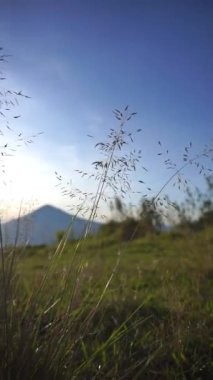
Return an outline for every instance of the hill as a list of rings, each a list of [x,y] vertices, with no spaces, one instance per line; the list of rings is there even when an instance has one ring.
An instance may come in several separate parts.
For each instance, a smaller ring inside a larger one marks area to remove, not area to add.
[[[73,371],[77,373],[76,379],[118,379],[169,380],[173,379],[186,380],[212,380],[212,322],[213,304],[212,300],[213,266],[212,254],[213,250],[213,233],[211,225],[194,232],[190,230],[173,231],[155,235],[151,235],[122,244],[116,242],[112,239],[99,236],[83,240],[78,248],[78,255],[75,255],[77,243],[71,242],[65,247],[62,255],[54,256],[54,266],[49,270],[55,250],[51,247],[31,247],[18,251],[17,270],[20,289],[20,301],[15,293],[10,302],[16,302],[16,308],[13,307],[13,320],[10,345],[14,350],[13,341],[18,342],[16,365],[19,371],[21,359],[23,370],[29,362],[29,375],[35,367],[45,369],[49,375],[49,368],[56,370],[61,366],[60,380],[67,380],[73,378]],[[61,364],[49,354],[50,347],[56,348],[61,362],[66,364],[65,373]],[[23,335],[27,351],[23,359],[18,348],[23,344]],[[37,297],[36,290],[47,272],[47,277]],[[58,341],[63,333],[66,338],[58,349]],[[41,312],[35,316],[32,323],[32,316],[40,308]],[[103,366],[102,373],[97,369],[100,362]],[[32,344],[30,339],[33,332],[36,336]],[[71,310],[68,319],[67,311],[71,304]],[[41,347],[41,352],[35,352],[37,347]],[[27,306],[28,312],[23,313]],[[22,376],[18,380],[27,378]]]
[[[84,230],[87,220],[82,218],[76,217],[70,214],[50,205],[46,205],[28,214],[23,216],[18,219],[14,219],[3,224],[2,227],[3,235],[5,244],[14,244],[17,234],[18,238],[17,241],[18,245],[27,243],[32,245],[51,244],[56,243],[56,232],[62,230],[66,230],[72,222],[71,236],[75,238],[80,237]],[[99,230],[101,224],[93,221],[91,228],[91,233],[94,234]]]

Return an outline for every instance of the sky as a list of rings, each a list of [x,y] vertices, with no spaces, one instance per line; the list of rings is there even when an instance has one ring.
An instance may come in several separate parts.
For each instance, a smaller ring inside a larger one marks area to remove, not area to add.
[[[114,108],[122,110],[127,104],[132,112],[138,112],[125,126],[134,136],[133,148],[142,151],[142,163],[138,164],[136,173],[130,173],[131,193],[125,195],[126,202],[137,204],[150,186],[150,197],[155,195],[173,172],[166,169],[164,163],[168,149],[170,158],[180,167],[183,163],[184,150],[192,142],[191,157],[201,152],[205,144],[212,144],[212,131],[213,109],[212,104],[213,82],[212,74],[213,60],[213,4],[211,0],[175,0],[171,1],[155,0],[57,0],[0,0],[0,45],[9,56],[6,63],[0,62],[0,70],[6,79],[1,81],[0,87],[27,94],[30,98],[19,97],[19,106],[8,114],[7,119],[12,130],[6,128],[6,119],[1,117],[2,145],[17,146],[17,137],[20,133],[29,140],[34,136],[33,143],[21,144],[12,155],[0,158],[5,167],[0,185],[2,216],[13,217],[22,203],[32,209],[48,203],[72,212],[75,201],[62,196],[55,172],[62,176],[65,185],[95,193],[97,183],[81,177],[75,170],[81,170],[89,173],[94,171],[93,161],[100,159],[100,154],[95,147],[96,142],[105,141],[110,128],[116,128],[120,125],[111,112]],[[204,188],[204,181],[197,171],[189,167],[185,173],[193,185]],[[165,191],[175,200],[182,199],[183,193],[169,184]],[[207,160],[203,163],[211,170],[213,162]],[[108,206],[102,206],[106,214]],[[132,147],[126,146],[126,151]],[[140,129],[140,133],[133,133]]]

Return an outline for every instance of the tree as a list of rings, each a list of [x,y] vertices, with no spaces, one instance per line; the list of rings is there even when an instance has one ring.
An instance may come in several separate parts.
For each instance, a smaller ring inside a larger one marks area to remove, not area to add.
[[[162,216],[160,213],[157,209],[156,205],[153,203],[152,199],[147,199],[143,201],[142,201],[139,212],[140,223],[141,233],[144,229],[144,234],[156,232],[157,230],[160,231],[162,224]]]
[[[56,232],[56,237],[59,244],[64,237],[66,232],[67,231],[62,230],[60,230]]]

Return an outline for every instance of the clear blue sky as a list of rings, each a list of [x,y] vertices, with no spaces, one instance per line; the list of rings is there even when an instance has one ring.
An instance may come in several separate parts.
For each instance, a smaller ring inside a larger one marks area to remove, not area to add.
[[[11,186],[11,192],[2,192],[2,198],[10,193],[15,202],[20,202],[20,198],[34,197],[38,199],[38,205],[49,202],[64,208],[68,201],[63,201],[59,191],[55,186],[54,169],[80,186],[86,186],[75,174],[74,169],[82,168],[88,170],[92,161],[98,157],[94,150],[94,141],[88,138],[86,134],[92,134],[98,142],[107,134],[108,128],[117,126],[110,111],[114,108],[121,108],[127,104],[138,114],[128,126],[133,129],[142,128],[142,133],[138,134],[135,143],[136,148],[142,150],[143,162],[150,170],[145,180],[153,188],[153,195],[159,189],[168,175],[160,161],[158,140],[171,152],[175,161],[181,165],[184,148],[192,140],[194,153],[199,152],[205,144],[212,141],[212,132],[213,110],[212,104],[213,84],[212,72],[213,62],[213,2],[209,0],[174,0],[170,1],[152,0],[64,0],[58,1],[52,0],[38,1],[28,0],[10,1],[2,0],[0,12],[0,44],[8,54],[13,55],[3,69],[7,77],[7,87],[23,91],[33,97],[20,105],[21,118],[14,121],[13,127],[29,135],[41,131],[45,131],[32,148],[19,151],[13,163],[11,158],[9,163],[14,182]],[[195,171],[189,171],[192,182],[201,187],[202,182]],[[138,167],[138,177],[132,180],[136,190],[140,190],[138,180],[146,174]],[[24,184],[24,178],[29,181],[17,191],[18,182]],[[175,192],[174,197],[180,196]]]

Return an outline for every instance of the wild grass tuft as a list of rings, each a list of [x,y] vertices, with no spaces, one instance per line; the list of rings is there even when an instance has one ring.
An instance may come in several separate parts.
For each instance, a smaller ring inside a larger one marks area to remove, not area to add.
[[[144,215],[149,217],[164,212],[166,207],[175,206],[163,192],[167,185],[176,179],[178,186],[189,184],[182,176],[187,165],[195,165],[201,174],[210,173],[199,161],[203,158],[211,158],[212,150],[206,148],[200,155],[190,156],[191,143],[184,148],[183,162],[179,167],[170,160],[168,150],[163,151],[163,144],[159,142],[159,157],[166,155],[164,162],[171,174],[157,194],[142,204],[139,217],[127,213],[123,201],[127,193],[132,190],[131,174],[140,168],[141,150],[134,149],[134,134],[141,133],[141,129],[128,131],[128,124],[136,112],[130,112],[128,106],[121,111],[117,109],[113,112],[119,127],[109,130],[105,141],[95,143],[99,158],[92,163],[92,173],[76,170],[81,177],[95,181],[96,191],[92,194],[76,188],[67,187],[62,175],[56,172],[58,186],[64,196],[77,200],[76,209],[67,231],[61,236],[57,246],[41,247],[19,247],[16,240],[13,247],[5,246],[0,227],[0,252],[1,256],[0,273],[0,379],[35,379],[207,379],[211,379],[210,320],[212,312],[210,293],[213,271],[211,257],[213,237],[211,222],[195,233],[184,229],[163,234],[135,236],[140,222],[145,229]],[[106,230],[95,237],[90,236],[92,223],[98,214],[102,201],[113,205],[113,200],[120,219],[105,226]],[[12,133],[13,129],[9,125],[8,111],[15,119],[20,116],[13,112],[17,97],[29,98],[21,92],[1,89],[1,115],[5,129]],[[88,220],[81,238],[76,241],[68,241],[77,215],[86,215]],[[116,239],[111,233],[123,222],[128,233],[127,239]],[[3,142],[1,157],[6,157],[5,151],[11,148]],[[4,63],[7,57],[2,53],[0,61]],[[18,138],[25,141],[19,131]],[[20,231],[17,225],[17,238]],[[141,186],[145,183],[139,180]],[[150,186],[145,189],[151,191]]]

